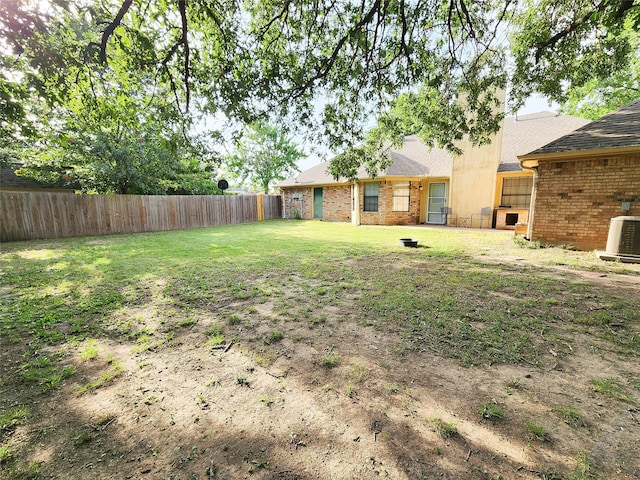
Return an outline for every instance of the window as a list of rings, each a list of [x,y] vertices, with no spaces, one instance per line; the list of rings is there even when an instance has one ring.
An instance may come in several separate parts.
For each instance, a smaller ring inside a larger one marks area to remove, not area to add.
[[[375,182],[368,182],[364,184],[364,211],[377,212],[378,208],[379,183]]]
[[[513,208],[526,209],[530,208],[531,195],[533,183],[533,177],[515,177],[511,178],[504,178],[502,188],[501,205]]]
[[[408,212],[410,208],[410,181],[397,181],[393,183],[393,211],[397,211]]]

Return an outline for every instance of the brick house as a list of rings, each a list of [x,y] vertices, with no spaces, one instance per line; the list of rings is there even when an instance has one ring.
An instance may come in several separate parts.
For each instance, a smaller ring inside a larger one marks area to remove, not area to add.
[[[326,173],[327,163],[322,163],[278,184],[283,198],[283,217],[288,218],[316,219],[364,224],[392,225],[433,224],[514,229],[517,222],[527,222],[533,181],[533,171],[521,168],[517,155],[539,147],[589,122],[583,119],[544,112],[520,117],[508,117],[490,145],[476,147],[467,142],[460,143],[463,154],[455,157],[445,150],[436,148],[429,149],[415,135],[407,136],[403,147],[391,152],[392,165],[375,178],[371,178],[364,169],[359,170],[357,182],[336,180]]]
[[[519,157],[522,166],[534,172],[534,190],[531,215],[527,235],[530,239],[550,244],[568,245],[581,250],[605,249],[611,217],[624,216],[640,216],[640,98],[614,112],[588,124],[539,148]]]
[[[322,163],[308,170],[301,172],[297,177],[286,180],[277,185],[283,194],[284,214],[286,218],[321,219],[327,221],[352,222],[358,224],[404,225],[421,223],[422,193],[427,184],[426,179],[447,181],[451,174],[451,156],[442,149],[433,149],[430,153],[427,147],[414,136],[408,136],[402,149],[390,152],[394,163],[378,178],[370,178],[362,167],[358,174],[358,182],[337,181],[326,173],[327,163]]]

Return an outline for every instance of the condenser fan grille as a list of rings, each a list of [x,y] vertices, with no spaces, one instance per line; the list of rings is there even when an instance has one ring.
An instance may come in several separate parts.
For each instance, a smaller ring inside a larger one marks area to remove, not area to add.
[[[625,216],[617,217],[611,219],[606,249],[607,253],[618,255],[635,255],[640,256],[640,217]]]

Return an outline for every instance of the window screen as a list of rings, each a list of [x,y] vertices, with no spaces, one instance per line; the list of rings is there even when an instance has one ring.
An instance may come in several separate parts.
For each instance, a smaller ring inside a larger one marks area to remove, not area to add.
[[[531,195],[533,183],[533,177],[515,177],[513,178],[504,178],[503,181],[501,201],[501,205],[513,208],[527,209],[530,207]]]
[[[378,208],[379,183],[375,182],[368,182],[364,184],[364,211],[377,212]]]
[[[398,181],[393,183],[393,211],[399,211],[408,212],[410,208],[410,181]]]

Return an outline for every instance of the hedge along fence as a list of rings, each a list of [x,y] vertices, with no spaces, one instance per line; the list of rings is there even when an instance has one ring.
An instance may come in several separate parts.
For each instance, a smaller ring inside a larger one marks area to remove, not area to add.
[[[279,218],[281,214],[281,197],[276,195],[200,196],[100,195],[77,195],[66,193],[27,192],[0,192],[0,241],[10,241],[147,232],[194,228],[243,223]]]

